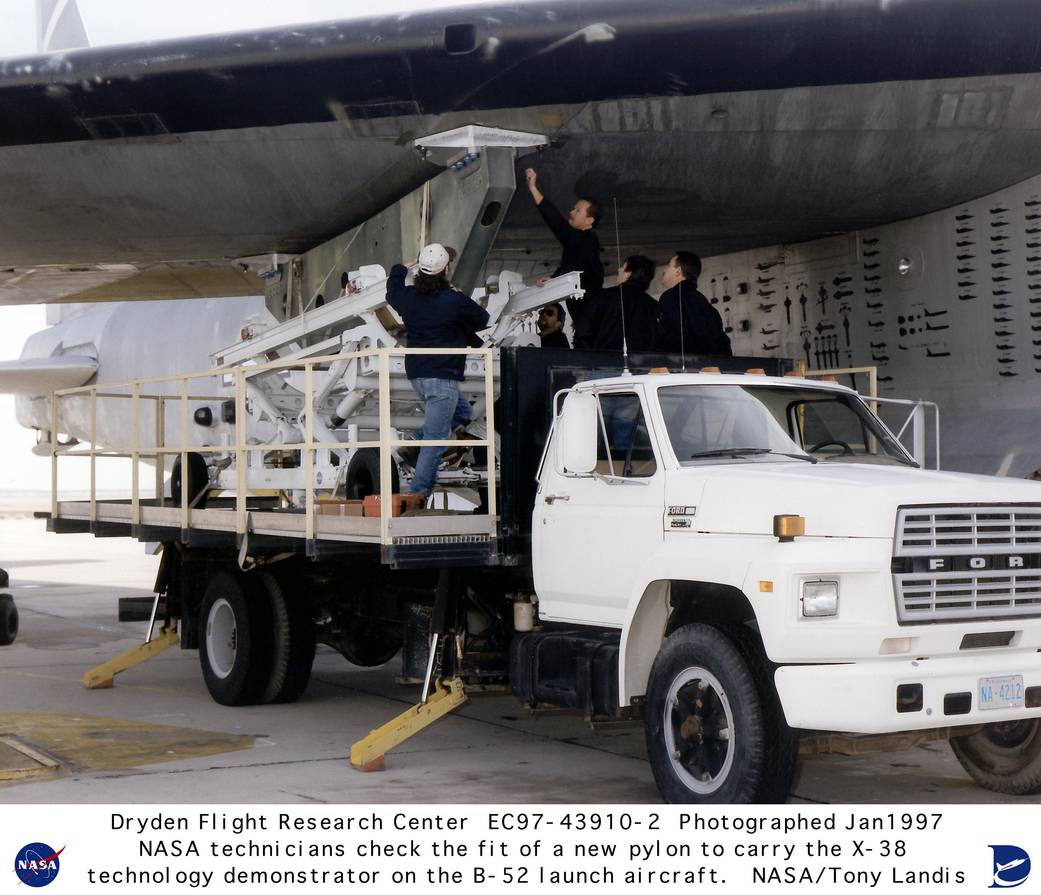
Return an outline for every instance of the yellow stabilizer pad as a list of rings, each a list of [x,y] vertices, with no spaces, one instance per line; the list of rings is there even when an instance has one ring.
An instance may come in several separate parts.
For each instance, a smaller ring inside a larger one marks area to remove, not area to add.
[[[145,661],[172,646],[179,644],[180,640],[176,627],[162,629],[158,635],[150,641],[133,648],[87,671],[83,677],[83,685],[89,689],[97,689],[112,688],[114,681],[114,676]]]
[[[350,762],[354,769],[364,771],[384,770],[384,756],[390,750],[418,733],[457,707],[465,703],[467,699],[461,679],[454,678],[449,682],[438,681],[434,692],[424,703],[411,707],[351,747],[350,752]]]
[[[40,751],[60,761],[63,766],[73,769],[116,770],[250,749],[254,744],[254,737],[90,715],[49,713],[0,713],[0,737],[15,738],[20,743]]]

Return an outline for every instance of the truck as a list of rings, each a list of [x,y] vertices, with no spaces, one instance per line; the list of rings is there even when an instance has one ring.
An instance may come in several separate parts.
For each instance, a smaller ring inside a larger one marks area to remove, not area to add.
[[[466,349],[471,384],[483,382],[486,431],[445,463],[431,504],[414,509],[398,497],[409,475],[398,411],[409,399],[393,375],[409,348],[381,346],[336,356],[300,356],[207,375],[234,389],[232,399],[181,384],[163,393],[149,380],[65,390],[51,399],[55,433],[67,400],[95,415],[97,401],[123,399],[132,405],[134,470],[145,457],[156,463],[155,496],[143,498],[138,471],[130,501],[63,501],[54,493],[49,529],[130,536],[164,545],[155,605],[163,630],[140,651],[174,645],[197,650],[211,697],[226,705],[297,700],[307,686],[316,643],[328,644],[355,665],[380,666],[401,652],[403,677],[423,682],[422,699],[404,722],[421,726],[464,699],[466,687],[505,683],[522,702],[643,725],[652,773],[664,800],[685,803],[779,802],[787,799],[800,754],[865,751],[945,738],[972,779],[989,790],[1024,795],[1041,791],[1041,505],[1036,483],[924,469],[874,411],[874,403],[843,384],[793,374],[791,362],[635,355],[508,346]],[[368,362],[366,427],[329,444],[307,420],[319,397],[331,415],[345,402],[320,387],[327,370],[341,377],[347,360]],[[257,436],[247,381],[275,369],[295,368],[297,434],[285,444]],[[208,405],[231,428],[205,446],[189,444],[187,420]],[[88,685],[109,685],[125,662],[88,672]],[[372,770],[383,761],[380,749],[358,751],[351,763]],[[180,463],[172,488],[162,478],[171,455]],[[52,435],[54,471],[67,452]],[[334,484],[318,471],[349,466]],[[174,440],[165,423],[170,415],[184,422]],[[155,441],[150,439],[146,406],[154,406]],[[296,475],[292,492],[275,475]],[[106,452],[90,443],[91,464]]]

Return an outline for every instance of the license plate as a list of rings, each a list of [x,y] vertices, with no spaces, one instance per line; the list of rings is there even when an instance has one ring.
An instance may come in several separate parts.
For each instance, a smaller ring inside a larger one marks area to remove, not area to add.
[[[978,705],[981,710],[1023,707],[1024,703],[1024,689],[1023,676],[1019,675],[982,678],[978,680]]]

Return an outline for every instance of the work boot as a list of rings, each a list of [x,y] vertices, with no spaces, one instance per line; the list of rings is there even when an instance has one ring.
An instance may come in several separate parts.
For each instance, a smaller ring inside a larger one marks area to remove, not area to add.
[[[413,468],[415,468],[421,448],[417,446],[399,446],[396,450],[398,458],[405,464]]]
[[[464,443],[459,446],[447,448],[442,460],[449,465],[455,465],[459,463],[467,452],[472,449],[465,442],[479,439],[468,431],[466,428],[461,426],[456,429],[453,433],[453,438]]]

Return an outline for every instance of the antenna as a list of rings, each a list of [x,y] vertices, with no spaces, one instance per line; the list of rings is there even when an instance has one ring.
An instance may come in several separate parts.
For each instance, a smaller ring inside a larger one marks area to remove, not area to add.
[[[614,215],[614,221],[616,241],[616,249],[618,276],[618,294],[623,340],[623,375],[632,375],[629,368],[625,310],[623,291],[623,284],[621,280],[621,271],[622,265],[621,258],[617,198],[612,196]]]
[[[678,291],[678,303],[680,331],[681,363],[681,372],[686,372],[685,355],[684,323],[683,314],[683,284],[687,281],[684,279],[679,282],[676,287]]]

